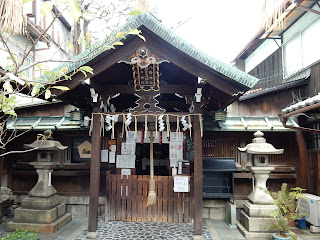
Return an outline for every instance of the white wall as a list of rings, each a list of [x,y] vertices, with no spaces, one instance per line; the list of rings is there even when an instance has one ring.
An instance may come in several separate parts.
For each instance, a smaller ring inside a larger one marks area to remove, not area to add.
[[[249,72],[257,66],[267,58],[279,48],[280,45],[281,47],[281,41],[278,39],[275,40],[271,39],[266,39],[247,59],[245,59],[245,72],[247,73]]]

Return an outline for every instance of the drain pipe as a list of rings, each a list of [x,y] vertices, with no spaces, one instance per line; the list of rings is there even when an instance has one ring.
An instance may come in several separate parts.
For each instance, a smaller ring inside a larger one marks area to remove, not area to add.
[[[286,128],[303,131],[306,132],[310,132],[320,134],[320,130],[309,128],[302,127],[296,126],[288,126],[287,124],[287,120],[291,117],[295,115],[299,114],[315,109],[320,108],[320,103],[317,103],[310,106],[305,107],[291,112],[289,113],[284,113],[278,114],[280,120],[285,128]]]

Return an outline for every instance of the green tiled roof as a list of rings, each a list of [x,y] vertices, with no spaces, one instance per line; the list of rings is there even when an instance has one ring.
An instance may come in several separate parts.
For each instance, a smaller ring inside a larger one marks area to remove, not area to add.
[[[159,21],[151,15],[147,14],[130,17],[124,25],[116,30],[115,33],[132,29],[135,29],[144,26],[157,35],[178,49],[205,65],[211,68],[225,76],[241,84],[250,88],[254,86],[258,81],[258,79],[244,72],[237,69],[229,64],[227,64],[215,58],[200,50],[177,35],[172,31],[167,28]],[[67,65],[68,71],[70,72],[86,64],[91,60],[98,56],[102,53],[108,51],[103,49],[103,46],[110,45],[115,41],[113,39],[115,35],[111,35],[97,43],[89,49],[88,49],[74,58],[74,60],[83,58],[85,56],[89,56],[84,59],[78,62],[66,63],[59,66],[55,69],[60,69]],[[90,54],[91,49],[96,49],[91,53]]]
[[[81,129],[85,130],[89,129],[83,126],[83,120],[79,121],[75,120],[71,120],[70,117],[54,116],[46,116],[44,117],[19,117],[15,119],[10,118],[7,123],[6,128],[9,130],[37,130],[41,131],[49,129],[56,130],[54,129],[64,130]]]

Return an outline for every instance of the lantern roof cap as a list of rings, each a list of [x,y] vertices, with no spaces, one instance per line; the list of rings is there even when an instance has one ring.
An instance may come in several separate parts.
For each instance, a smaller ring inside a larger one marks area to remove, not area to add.
[[[28,149],[47,150],[63,150],[69,148],[66,146],[64,146],[58,141],[53,140],[52,135],[52,131],[50,130],[45,130],[43,136],[46,138],[43,140],[37,140],[30,144],[24,144],[24,147]]]
[[[251,143],[247,144],[244,148],[237,147],[239,151],[248,153],[253,154],[282,154],[284,150],[285,149],[277,149],[271,144],[266,142],[266,139],[262,136],[264,136],[264,133],[260,131],[258,131],[254,133],[254,137]]]

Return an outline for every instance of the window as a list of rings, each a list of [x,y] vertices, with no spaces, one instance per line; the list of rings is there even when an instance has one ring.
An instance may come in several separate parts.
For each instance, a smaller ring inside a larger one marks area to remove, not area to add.
[[[293,75],[302,69],[307,67],[319,60],[320,60],[320,48],[318,47],[320,40],[320,18],[318,18],[308,26],[304,29],[298,32],[299,33],[283,45],[283,62],[284,60],[283,68],[284,72],[283,77],[285,78],[289,77]]]
[[[285,44],[283,49],[284,53],[283,55],[284,57],[284,77],[287,77],[294,74],[302,68],[302,64],[301,39],[300,34],[299,34],[292,39],[286,44]]]
[[[308,135],[308,149],[313,150],[320,150],[320,135],[316,133],[313,133],[309,132]],[[307,124],[307,127],[312,128],[310,129],[320,130],[320,122],[311,122]]]

